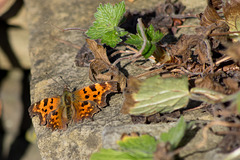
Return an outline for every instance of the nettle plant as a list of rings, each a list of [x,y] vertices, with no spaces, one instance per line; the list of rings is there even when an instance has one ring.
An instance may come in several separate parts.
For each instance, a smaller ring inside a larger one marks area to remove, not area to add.
[[[144,27],[142,23],[141,19],[138,19],[137,29],[137,33],[135,34],[130,33],[119,26],[120,22],[122,22],[124,13],[125,13],[125,5],[124,1],[114,5],[108,4],[102,5],[101,3],[97,9],[97,12],[93,15],[96,19],[93,23],[93,25],[88,29],[86,33],[89,38],[94,39],[101,39],[101,42],[113,48],[118,44],[123,41],[122,37],[126,36],[128,38],[127,39],[124,44],[132,45],[136,47],[139,51],[140,54],[144,56],[146,59],[150,57],[156,50],[157,49],[156,44],[158,42],[162,39],[164,35],[158,31],[154,31],[154,27],[151,25],[147,28]]]

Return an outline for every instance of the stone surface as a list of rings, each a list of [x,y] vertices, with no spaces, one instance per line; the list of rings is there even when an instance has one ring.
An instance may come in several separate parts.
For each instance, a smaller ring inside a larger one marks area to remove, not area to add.
[[[215,148],[219,142],[220,139],[221,141],[221,136],[217,136],[213,134],[209,134],[207,144],[200,148],[199,149],[198,145],[203,139],[202,134],[202,130],[198,130],[195,126],[191,131],[189,131],[187,135],[184,135],[187,137],[185,141],[188,143],[181,149],[181,150],[179,155],[185,159],[186,160],[190,160],[194,159],[199,160],[206,160],[213,159],[215,160],[220,159],[224,159],[225,155],[220,153],[216,154],[219,150]],[[119,147],[116,142],[121,138],[122,134],[127,133],[138,132],[136,133],[148,134],[155,137],[158,140],[160,137],[161,133],[166,132],[171,128],[175,126],[177,124],[174,122],[171,123],[153,124],[146,125],[142,124],[129,125],[125,125],[114,127],[110,127],[106,126],[103,131],[102,137],[103,141],[103,148],[105,148],[118,149]],[[224,129],[223,127],[214,127],[213,130],[217,130]]]
[[[32,75],[31,82],[31,99],[32,103],[40,100],[44,98],[62,94],[62,92],[65,82],[72,88],[81,88],[92,83],[88,78],[88,68],[82,68],[74,66],[74,59],[78,50],[68,45],[58,42],[56,38],[71,42],[82,47],[86,38],[81,31],[70,31],[62,32],[56,27],[63,28],[77,27],[87,29],[92,23],[94,19],[93,15],[100,1],[92,0],[72,0],[66,1],[62,0],[56,1],[37,1],[25,0],[28,13],[28,17],[30,32],[30,39],[29,48],[31,60],[31,71]],[[123,99],[122,95],[117,94],[110,97],[109,105],[94,116],[94,121],[86,120],[82,123],[70,125],[66,131],[52,131],[43,126],[39,126],[39,118],[34,116],[33,122],[37,136],[37,141],[40,152],[43,159],[80,159],[82,160],[89,159],[90,155],[102,147],[111,148],[116,148],[116,141],[123,132],[137,131],[143,133],[147,133],[157,137],[160,133],[168,130],[174,123],[147,125],[133,125],[129,115],[122,115],[120,111]],[[145,0],[139,1],[137,0],[132,3],[126,1],[127,9],[136,10],[153,8],[160,1],[154,0]],[[215,159],[214,155],[215,151],[208,148],[211,152],[200,153],[200,157],[192,153],[197,150],[190,150],[198,141],[192,141],[192,146],[187,146],[186,152],[180,153],[188,159],[197,159],[210,156]],[[197,0],[191,1],[191,5],[188,6],[195,14],[194,7],[203,12],[204,6],[200,6]],[[136,66],[129,65],[124,68],[132,75],[136,75]],[[199,114],[203,120],[210,119],[209,115],[203,115]],[[119,2],[118,0],[112,1],[102,1],[102,3],[110,2],[112,3]],[[214,141],[214,145],[220,140],[218,136]],[[192,120],[194,116],[189,114],[188,118]],[[187,5],[187,0],[183,2]],[[62,76],[64,81],[59,77]],[[201,134],[200,130],[197,134]]]
[[[44,98],[61,94],[65,83],[58,77],[62,76],[64,80],[71,88],[80,88],[91,83],[88,77],[88,68],[82,68],[74,66],[74,59],[77,53],[77,49],[58,42],[54,38],[62,39],[73,43],[82,46],[86,37],[79,31],[75,31],[61,32],[56,26],[61,28],[78,27],[86,29],[93,23],[93,15],[99,3],[99,1],[89,0],[91,1],[72,1],[74,0],[66,1],[61,0],[59,1],[35,1],[26,0],[26,5],[28,12],[28,17],[30,32],[30,40],[29,47],[31,62],[31,71],[32,75],[31,80],[31,99],[32,103],[40,100]],[[94,116],[94,121],[85,121],[76,125],[70,126],[67,131],[61,132],[57,131],[53,132],[45,127],[39,126],[39,118],[37,117],[33,118],[33,122],[37,136],[37,141],[40,152],[43,159],[89,159],[89,155],[101,147],[101,136],[104,125],[115,126],[131,123],[129,115],[122,115],[120,112],[122,101],[122,95],[119,94],[111,97],[110,105]],[[132,8],[132,6],[140,8],[152,6],[158,2],[148,3],[144,0],[145,5],[138,3],[138,5],[127,3],[128,8]],[[109,1],[112,3],[120,1]],[[103,3],[108,2],[106,1],[100,1]]]

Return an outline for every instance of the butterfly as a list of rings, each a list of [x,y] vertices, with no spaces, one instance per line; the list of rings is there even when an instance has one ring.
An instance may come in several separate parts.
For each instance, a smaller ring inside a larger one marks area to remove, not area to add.
[[[100,108],[98,107],[103,107],[107,105],[106,101],[106,97],[109,93],[118,91],[118,86],[117,82],[113,81],[108,81],[110,82],[97,83],[72,92],[70,90],[68,87],[64,87],[63,94],[59,96],[44,99],[31,105],[29,108],[29,113],[31,118],[35,116],[39,116],[40,120],[40,125],[45,125],[53,130],[66,130],[69,123],[79,122],[87,118],[93,118],[95,113],[99,112]]]

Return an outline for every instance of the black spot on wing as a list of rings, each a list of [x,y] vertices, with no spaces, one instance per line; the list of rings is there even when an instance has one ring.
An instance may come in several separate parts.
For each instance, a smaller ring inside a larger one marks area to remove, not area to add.
[[[89,97],[89,95],[85,95],[85,98],[88,99]]]
[[[90,85],[89,88],[93,91],[97,91],[96,88],[95,83],[94,85]]]
[[[44,107],[47,106],[48,102],[48,98],[44,99]]]
[[[86,88],[83,89],[84,94],[86,94],[88,92],[84,89]]]
[[[53,104],[53,99],[52,97],[50,103]]]
[[[83,103],[82,103],[84,106],[89,104],[88,103],[87,101],[83,101]]]
[[[58,114],[58,111],[55,111],[51,114],[54,116]]]

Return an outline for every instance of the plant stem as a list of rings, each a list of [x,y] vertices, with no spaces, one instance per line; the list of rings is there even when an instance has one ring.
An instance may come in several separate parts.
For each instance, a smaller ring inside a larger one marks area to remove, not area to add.
[[[143,26],[142,19],[140,18],[137,19],[139,26],[140,30],[142,38],[143,38],[143,43],[142,47],[139,51],[138,53],[141,54],[142,54],[142,53],[146,46],[147,39],[145,33],[143,29]]]

